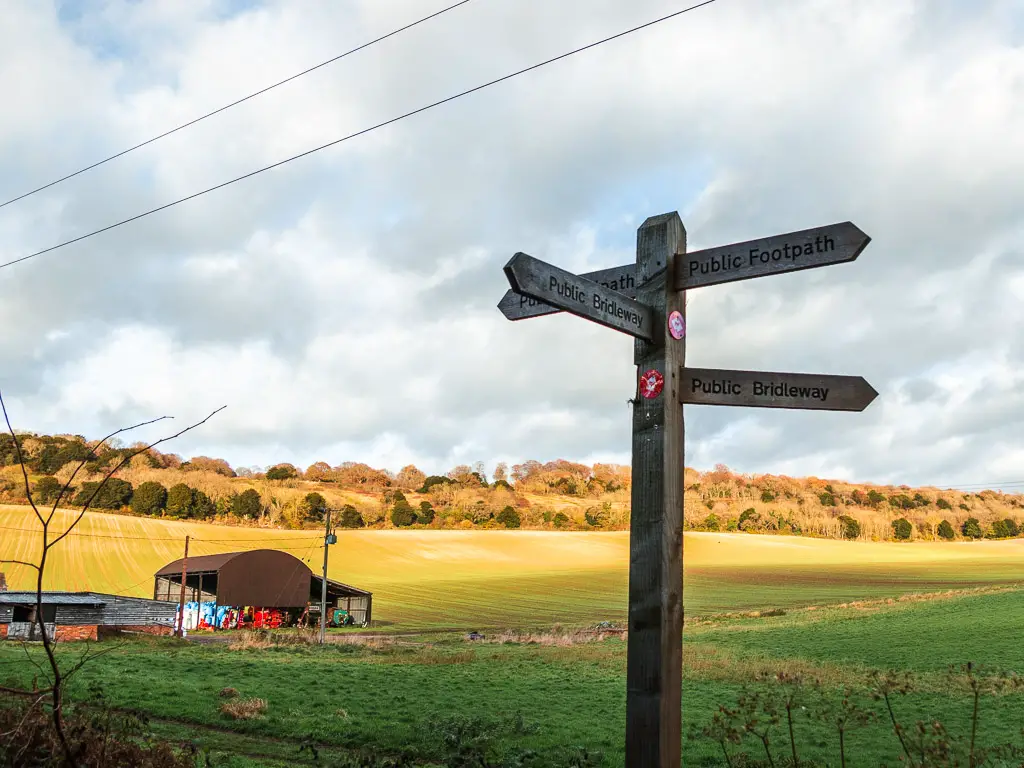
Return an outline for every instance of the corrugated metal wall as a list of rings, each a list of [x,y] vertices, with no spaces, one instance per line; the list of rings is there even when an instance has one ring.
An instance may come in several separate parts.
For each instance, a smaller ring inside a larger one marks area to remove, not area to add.
[[[81,625],[133,626],[173,623],[177,607],[174,603],[116,596],[102,596],[105,605],[67,604],[56,606],[56,624],[64,626]],[[0,605],[0,623],[11,623],[13,618],[13,605]]]

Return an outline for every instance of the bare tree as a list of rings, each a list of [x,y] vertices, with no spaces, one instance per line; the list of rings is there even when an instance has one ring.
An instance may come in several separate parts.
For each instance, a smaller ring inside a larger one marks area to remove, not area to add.
[[[71,484],[78,472],[92,459],[98,458],[97,452],[102,446],[120,445],[118,435],[171,418],[164,416],[116,430],[91,446],[89,454],[79,462],[54,500],[47,514],[40,510],[34,500],[19,436],[13,428],[1,392],[0,405],[8,431],[13,439],[17,459],[22,471],[26,497],[42,528],[42,546],[38,563],[18,560],[0,560],[0,563],[9,563],[24,566],[36,572],[36,618],[49,668],[43,671],[48,679],[48,687],[32,691],[39,702],[48,697],[51,701],[52,722],[67,765],[76,766],[77,760],[65,731],[63,713],[63,693],[68,678],[80,669],[90,657],[87,652],[69,670],[62,669],[55,655],[53,641],[47,634],[43,610],[43,588],[45,571],[51,550],[75,529],[109,480],[136,456],[148,451],[156,446],[176,438],[204,424],[226,406],[216,409],[203,419],[173,434],[148,444],[139,444],[137,448],[126,453],[103,477],[67,528],[56,534],[52,529],[54,518],[61,502],[70,492]]]

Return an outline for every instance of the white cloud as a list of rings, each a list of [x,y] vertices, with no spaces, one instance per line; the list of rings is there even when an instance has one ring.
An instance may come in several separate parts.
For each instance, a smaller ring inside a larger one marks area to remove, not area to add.
[[[95,434],[153,414],[172,413],[184,422],[226,402],[230,408],[175,449],[223,455],[235,464],[360,460],[396,468],[411,460],[434,472],[461,461],[628,457],[634,375],[629,338],[567,316],[508,323],[494,308],[507,286],[500,268],[517,249],[578,272],[632,261],[636,227],[648,216],[679,209],[693,249],[849,219],[874,238],[855,264],[694,291],[689,308],[691,365],[863,375],[882,394],[863,415],[688,408],[688,456],[696,465],[912,482],[981,481],[1020,478],[1021,364],[1024,280],[1024,49],[1019,8],[998,0],[973,4],[969,14],[921,0],[758,3],[720,2],[0,273],[0,379],[21,427]],[[8,101],[0,131],[0,197],[7,199],[433,11],[409,0],[270,2],[233,11],[226,2],[109,2],[64,23],[46,3],[22,0],[6,10],[0,80]],[[252,170],[675,9],[658,0],[547,3],[488,0],[461,8],[50,190],[0,210],[0,258],[10,260]]]

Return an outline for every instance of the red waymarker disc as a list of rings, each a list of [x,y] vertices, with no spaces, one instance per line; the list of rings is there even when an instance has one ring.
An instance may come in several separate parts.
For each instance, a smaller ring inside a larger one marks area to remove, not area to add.
[[[663,376],[659,371],[653,369],[644,373],[640,379],[640,387],[641,395],[648,399],[652,399],[658,396],[662,390],[664,381]]]

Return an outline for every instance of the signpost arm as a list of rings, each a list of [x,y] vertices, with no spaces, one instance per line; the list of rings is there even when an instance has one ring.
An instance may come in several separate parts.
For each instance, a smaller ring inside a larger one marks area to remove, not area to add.
[[[636,340],[634,356],[638,376],[652,369],[664,376],[664,391],[654,398],[637,397],[633,410],[628,642],[627,659],[626,765],[650,768],[677,768],[681,764],[682,600],[682,564],[684,424],[679,388],[680,372],[685,363],[685,338],[677,340],[666,332],[668,314],[678,310],[686,319],[684,294],[675,290],[675,254],[686,254],[686,233],[677,212],[649,218],[637,231],[636,300],[653,308],[654,341]]]

